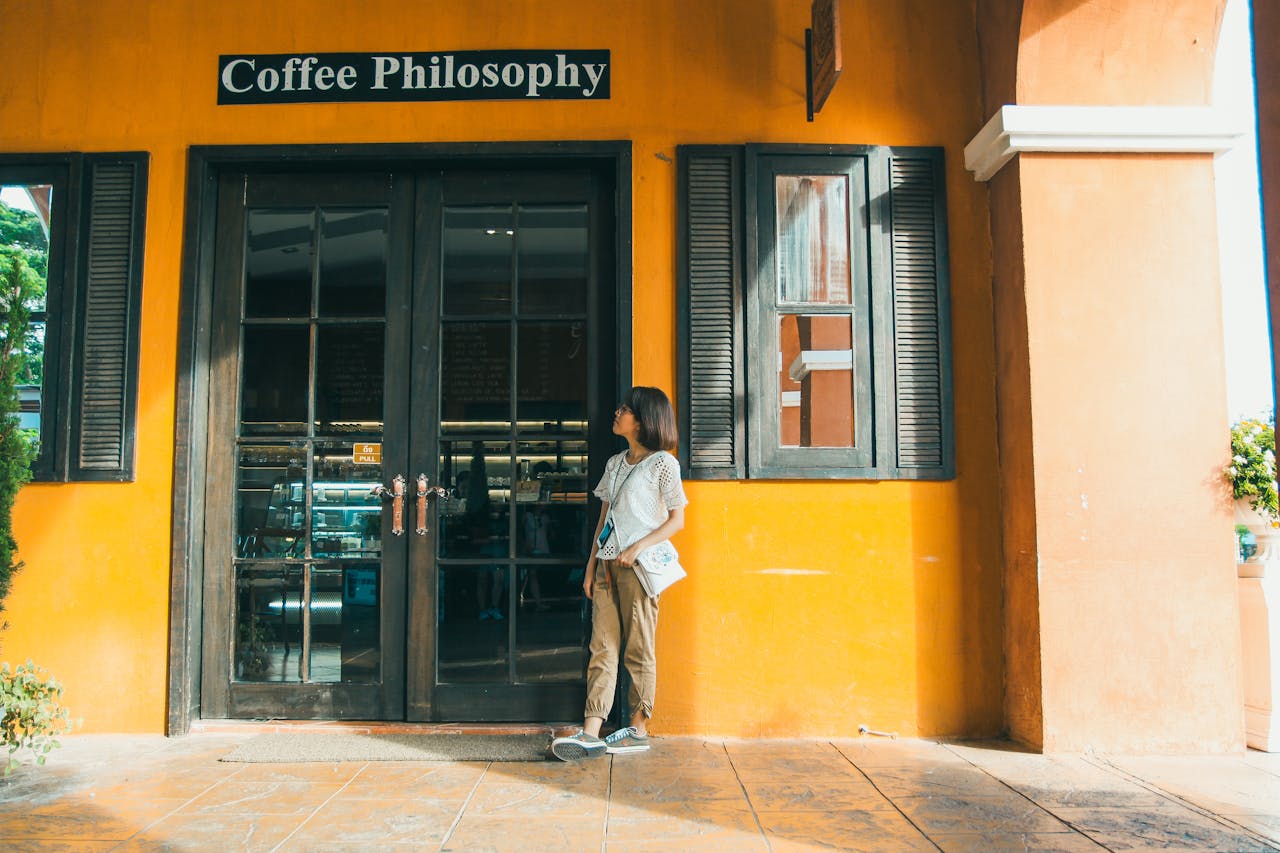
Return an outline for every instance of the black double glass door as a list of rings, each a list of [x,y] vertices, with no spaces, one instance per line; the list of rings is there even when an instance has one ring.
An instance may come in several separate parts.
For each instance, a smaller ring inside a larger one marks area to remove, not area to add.
[[[221,178],[214,252],[208,465],[204,498],[205,536],[201,697],[204,717],[537,721],[571,719],[581,713],[589,623],[580,586],[592,523],[587,489],[611,447],[606,417],[615,375],[605,327],[611,314],[613,229],[607,187],[591,172],[440,170],[300,175],[225,174]]]

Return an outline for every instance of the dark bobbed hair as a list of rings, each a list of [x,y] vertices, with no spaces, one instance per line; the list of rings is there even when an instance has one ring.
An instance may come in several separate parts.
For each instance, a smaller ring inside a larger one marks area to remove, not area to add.
[[[651,451],[662,450],[671,451],[675,450],[678,442],[678,432],[673,408],[667,395],[659,388],[648,386],[634,386],[627,394],[624,401],[635,417],[639,425],[638,442]]]

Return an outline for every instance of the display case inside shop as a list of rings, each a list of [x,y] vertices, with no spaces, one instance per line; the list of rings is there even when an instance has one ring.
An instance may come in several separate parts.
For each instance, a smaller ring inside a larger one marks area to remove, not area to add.
[[[381,504],[373,489],[379,484],[372,480],[365,482],[314,482],[311,488],[311,557],[371,557],[380,554]],[[274,484],[266,515],[267,528],[301,532],[306,511],[306,485],[300,481]],[[290,556],[303,556],[299,553]]]

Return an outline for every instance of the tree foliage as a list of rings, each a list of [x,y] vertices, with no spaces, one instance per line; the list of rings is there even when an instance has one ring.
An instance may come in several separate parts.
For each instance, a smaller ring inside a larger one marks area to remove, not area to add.
[[[11,257],[0,262],[0,318],[4,319],[0,332],[0,613],[11,585],[12,576],[22,566],[16,559],[17,544],[12,531],[12,508],[18,491],[30,478],[30,466],[34,453],[30,437],[20,426],[18,417],[19,401],[17,386],[27,358],[23,344],[28,334],[30,296],[35,276],[29,275],[22,258]]]
[[[42,280],[47,279],[48,269],[47,240],[38,216],[30,211],[11,207],[0,201],[0,255],[20,256],[28,267]],[[44,291],[40,291],[36,296],[42,297]]]
[[[0,201],[0,274],[12,268],[17,260],[24,277],[23,306],[30,312],[45,310],[48,269],[48,242],[37,214],[18,208],[12,208]],[[25,356],[16,375],[16,384],[40,386],[43,382],[44,348],[43,328],[38,332],[28,323],[24,332],[19,338]],[[0,321],[5,316],[6,308],[0,306]]]

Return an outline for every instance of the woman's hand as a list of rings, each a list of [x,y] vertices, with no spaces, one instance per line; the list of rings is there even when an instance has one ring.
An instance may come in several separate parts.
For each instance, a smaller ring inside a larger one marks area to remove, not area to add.
[[[583,589],[584,593],[589,600],[593,598],[593,590],[596,561],[594,557],[587,562],[584,574]]]
[[[638,555],[642,549],[639,542],[629,546],[618,555],[618,562],[625,567],[632,567]]]

